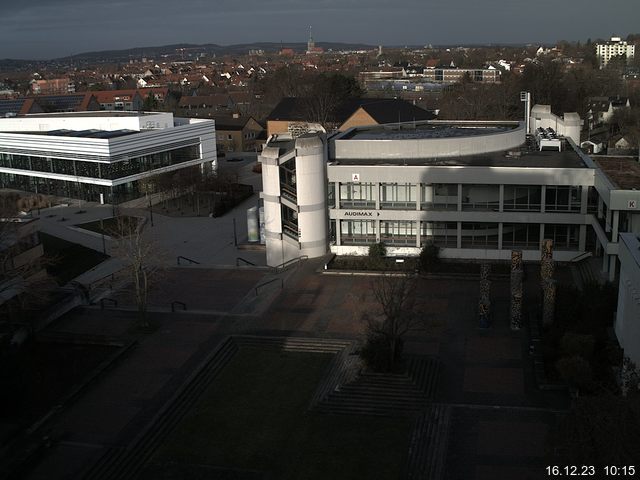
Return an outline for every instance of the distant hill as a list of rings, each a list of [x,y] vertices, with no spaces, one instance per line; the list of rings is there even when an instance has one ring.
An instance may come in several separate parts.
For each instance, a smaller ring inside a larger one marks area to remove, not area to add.
[[[55,60],[59,62],[72,61],[120,61],[143,57],[154,58],[183,52],[185,56],[202,53],[211,55],[246,54],[251,50],[263,50],[268,53],[278,52],[282,48],[291,48],[298,51],[305,51],[306,43],[255,42],[257,43],[237,44],[224,46],[216,44],[177,44],[161,46],[142,47],[120,50],[113,50],[83,53],[61,58]],[[327,50],[353,50],[372,49],[376,47],[370,45],[323,42],[315,44]]]

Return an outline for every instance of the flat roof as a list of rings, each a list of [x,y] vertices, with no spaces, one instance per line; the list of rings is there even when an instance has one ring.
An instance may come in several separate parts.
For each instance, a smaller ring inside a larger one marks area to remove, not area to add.
[[[329,160],[335,165],[355,165],[394,166],[398,165],[417,166],[466,166],[489,167],[512,167],[535,168],[588,168],[577,153],[570,148],[560,152],[556,151],[521,150],[516,153],[507,151],[484,154],[455,157],[392,159],[346,159],[338,158]]]
[[[396,140],[429,139],[465,137],[487,135],[506,132],[520,127],[518,122],[430,122],[389,124],[373,127],[358,127],[337,138],[337,140]]]
[[[600,169],[618,189],[627,190],[640,190],[640,166],[637,157],[600,157],[596,155],[591,157]]]
[[[61,136],[67,137],[87,138],[110,139],[138,133],[141,131],[124,129],[110,131],[104,130],[91,129],[78,131],[65,129],[57,129],[59,130],[43,131],[37,131],[29,132],[25,131],[13,132],[1,132],[11,134],[32,135]]]
[[[67,118],[80,117],[138,117],[158,115],[166,114],[168,112],[149,112],[127,111],[104,111],[71,112],[45,113],[36,113],[24,115],[19,115],[13,118],[45,117],[63,117]]]

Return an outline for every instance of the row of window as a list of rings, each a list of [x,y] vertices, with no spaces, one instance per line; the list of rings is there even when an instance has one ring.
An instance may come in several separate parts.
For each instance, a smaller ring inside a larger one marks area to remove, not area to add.
[[[0,167],[10,168],[22,170],[61,174],[89,178],[113,180],[185,162],[199,158],[199,147],[194,145],[177,149],[111,163],[103,163],[82,161],[0,153]]]
[[[366,245],[381,241],[390,246],[416,246],[419,228],[420,243],[423,245],[430,242],[442,247],[456,248],[458,244],[458,234],[460,234],[462,248],[498,249],[500,232],[498,223],[462,222],[458,231],[458,222],[379,221],[379,241],[376,229],[376,222],[369,220],[341,220],[340,225],[341,245]],[[536,249],[540,247],[541,224],[513,224],[503,223],[501,232],[502,248]],[[579,225],[566,225],[544,224],[544,237],[553,240],[556,249],[577,250],[579,246]]]
[[[459,203],[462,210],[498,211],[500,207],[500,185],[475,185],[463,184],[459,195],[458,184],[428,184],[388,183],[340,183],[338,187],[339,193],[338,201],[340,208],[374,209],[378,198],[381,209],[419,209],[457,210]],[[541,186],[505,185],[503,195],[503,211],[541,211],[543,198]],[[544,196],[544,211],[580,212],[582,186],[546,186]],[[329,205],[335,205],[336,185],[330,182],[328,196]]]

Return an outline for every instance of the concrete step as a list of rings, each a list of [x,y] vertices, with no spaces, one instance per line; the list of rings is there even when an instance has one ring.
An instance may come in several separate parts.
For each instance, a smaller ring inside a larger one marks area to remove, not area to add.
[[[113,449],[108,452],[81,477],[90,480],[116,480],[134,478],[167,434],[178,422],[195,402],[217,374],[222,370],[237,351],[238,347],[232,338],[228,338],[183,384],[173,397],[158,411],[149,424],[131,443],[127,449]]]
[[[428,410],[417,418],[411,438],[405,477],[408,480],[441,480],[444,476],[444,470],[446,459],[449,426],[451,413],[451,407],[446,405],[431,405]]]

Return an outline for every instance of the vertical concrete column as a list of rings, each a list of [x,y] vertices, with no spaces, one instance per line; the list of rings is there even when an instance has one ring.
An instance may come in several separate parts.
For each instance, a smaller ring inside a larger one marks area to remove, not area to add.
[[[325,181],[326,177],[326,151],[323,138],[319,135],[297,137],[295,145],[296,149],[296,172],[298,215],[299,241],[299,255],[307,255],[311,258],[322,256],[327,252],[329,240],[327,219],[328,215]]]
[[[457,248],[460,249],[462,248],[462,238],[461,240],[462,234],[462,222],[457,222]]]
[[[587,226],[585,225],[580,225],[579,228],[579,247],[578,247],[581,252],[584,252],[586,248],[586,242]]]
[[[504,210],[504,184],[500,184],[499,187],[499,212],[503,212]],[[502,223],[500,224],[500,230],[501,228]]]
[[[589,190],[587,186],[582,186],[581,189],[581,194],[580,213],[583,214],[587,214],[588,210],[588,190]]]
[[[541,213],[545,213],[545,209],[546,205],[545,206],[546,196],[546,185],[542,185],[541,188],[541,201],[540,199],[541,204],[540,209]]]
[[[263,150],[259,157],[262,167],[262,178],[263,190],[262,194],[264,209],[265,223],[266,257],[267,265],[274,266],[284,263],[280,193],[279,156],[279,148],[266,146]]]
[[[422,247],[421,246],[421,223],[418,219],[418,221],[416,221],[416,242],[415,246],[418,248]]]
[[[541,248],[543,240],[545,239],[545,231],[544,224],[540,224],[540,233],[539,244],[539,248]]]
[[[603,217],[604,201],[603,203],[602,197],[598,196],[597,209],[597,217],[598,219],[602,219]]]
[[[462,211],[462,197],[463,189],[462,184],[458,184],[457,205],[457,211]]]
[[[616,270],[617,255],[610,255],[609,258],[609,273],[608,280],[611,282],[615,282]]]
[[[603,249],[603,256],[602,269],[602,273],[606,273],[608,272],[609,260],[609,256],[606,252],[606,249]]]
[[[616,243],[618,242],[619,220],[619,216],[620,212],[618,210],[614,210],[612,216],[612,242]]]
[[[378,244],[381,240],[380,222],[381,221],[377,219],[373,221],[375,222],[376,243],[377,242]]]
[[[498,250],[502,250],[503,248],[503,239],[502,241],[503,233],[503,223],[501,222],[499,223],[498,224]]]
[[[380,209],[380,184],[381,183],[378,182],[374,183],[374,185],[373,192],[375,200],[375,209],[378,210]]]
[[[336,219],[335,221],[336,229],[336,244],[337,246],[341,246],[341,221],[340,219]]]
[[[416,186],[416,211],[419,211],[421,208],[422,185],[423,184],[418,183]]]
[[[338,209],[340,208],[340,182],[334,182],[335,199],[335,208]]]

